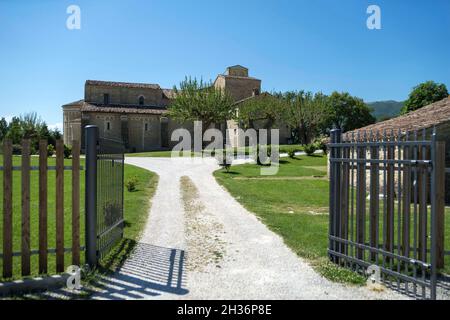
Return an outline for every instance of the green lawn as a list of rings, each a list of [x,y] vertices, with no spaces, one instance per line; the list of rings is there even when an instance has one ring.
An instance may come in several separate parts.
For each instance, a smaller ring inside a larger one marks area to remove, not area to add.
[[[128,157],[168,157],[168,158],[172,157],[172,151],[170,150],[166,150],[168,151],[153,151],[147,152],[133,153],[129,153],[125,155]],[[184,156],[183,153],[179,153],[174,156],[179,157]],[[197,153],[192,152],[189,152],[190,157],[191,156],[193,156]]]
[[[359,284],[363,284],[366,280],[357,274],[330,263],[327,258],[329,212],[329,183],[325,176],[327,161],[326,156],[315,155],[310,157],[300,156],[295,159],[285,158],[281,159],[280,170],[276,176],[259,176],[260,167],[253,164],[240,165],[231,167],[228,173],[224,170],[218,170],[214,174],[218,182],[226,188],[242,205],[255,214],[273,231],[279,234],[290,248],[300,256],[306,258],[316,270],[326,277],[335,281]],[[446,230],[450,230],[450,212],[447,211]],[[450,232],[446,232],[446,239],[447,249],[450,248]],[[447,257],[447,266],[450,265],[450,257]]]
[[[129,165],[125,165],[125,180],[136,175],[139,181],[137,190],[133,192],[125,191],[125,207],[124,214],[126,222],[125,233],[125,238],[135,240],[139,237],[147,217],[147,211],[150,204],[149,200],[155,191],[158,177],[155,173]],[[13,252],[19,252],[21,245],[21,179],[19,171],[13,171]],[[31,211],[30,215],[31,245],[32,250],[38,248],[38,171],[31,171]],[[48,171],[48,248],[55,248],[55,171]],[[64,213],[65,221],[64,225],[65,235],[64,244],[66,248],[71,248],[71,171],[65,171],[64,180],[65,191],[64,196]],[[84,245],[84,171],[81,171],[80,183],[81,187],[80,198],[80,229],[81,245]],[[20,278],[21,262],[19,257],[14,257],[13,278]],[[48,274],[55,274],[55,254],[48,254]],[[31,255],[32,276],[37,274],[38,255]],[[3,206],[3,172],[0,170],[0,211]],[[21,156],[13,156],[13,166],[21,166]],[[65,258],[65,266],[71,265],[71,253],[66,253]],[[3,243],[3,219],[0,219],[0,243]],[[38,157],[32,156],[32,166],[38,165]],[[48,158],[48,165],[55,165],[55,158]],[[65,160],[65,165],[71,165],[71,160]],[[0,263],[0,278],[2,273],[2,263]],[[3,165],[3,160],[0,155],[0,164]],[[84,252],[80,254],[83,261]],[[84,166],[83,158],[80,164]],[[2,248],[0,245],[0,253]]]
[[[129,153],[125,156],[130,157],[171,157],[173,153],[169,150],[167,151],[153,151],[147,152],[133,153]],[[291,150],[299,151],[303,151],[303,146],[299,145],[280,145],[279,148],[280,146],[279,152],[282,153],[286,153]],[[247,147],[242,147],[238,148],[233,148],[234,155],[235,153],[236,155],[238,151],[244,152],[246,156],[247,155],[249,154],[249,148]],[[197,155],[201,155],[198,153],[190,152],[191,156]],[[177,156],[182,156],[182,154],[178,154]]]

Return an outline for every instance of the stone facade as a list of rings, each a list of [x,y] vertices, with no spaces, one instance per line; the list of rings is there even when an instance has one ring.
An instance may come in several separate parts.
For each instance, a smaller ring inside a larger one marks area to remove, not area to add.
[[[166,116],[166,112],[175,93],[170,89],[162,89],[158,84],[150,84],[115,82],[87,80],[85,84],[84,99],[63,105],[64,131],[64,142],[69,145],[75,140],[79,140],[84,145],[83,128],[87,125],[98,125],[100,137],[105,138],[124,141],[127,151],[135,152],[170,149],[179,142],[170,140],[173,131],[179,128],[184,128],[193,133],[193,123],[180,123]],[[226,91],[237,102],[261,94],[261,80],[249,76],[247,68],[240,66],[233,66],[227,68],[224,74],[219,74],[214,82],[215,87]],[[230,135],[232,146],[238,146],[238,125],[232,120],[228,120],[227,127],[230,131]],[[282,127],[280,131],[280,143],[286,143],[290,136],[290,129]]]

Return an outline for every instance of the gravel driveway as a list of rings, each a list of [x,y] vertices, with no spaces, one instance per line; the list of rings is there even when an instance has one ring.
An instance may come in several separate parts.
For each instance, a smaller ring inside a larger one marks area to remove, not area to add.
[[[405,298],[388,290],[380,293],[372,291],[364,287],[354,287],[333,283],[318,275],[311,267],[288,248],[279,236],[272,232],[251,213],[241,206],[227,191],[217,184],[211,172],[219,168],[214,160],[179,158],[126,158],[126,162],[155,172],[159,175],[159,184],[153,200],[148,222],[136,251],[117,274],[104,280],[104,289],[95,294],[92,298],[105,299],[133,299],[137,298],[154,299],[392,299]],[[186,185],[181,188],[180,179],[188,182],[192,194],[185,193]],[[209,252],[213,257],[208,258]]]

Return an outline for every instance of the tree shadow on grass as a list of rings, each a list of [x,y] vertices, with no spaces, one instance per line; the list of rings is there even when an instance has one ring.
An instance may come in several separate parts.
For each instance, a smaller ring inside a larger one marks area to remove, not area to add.
[[[234,171],[222,171],[223,174],[230,175],[238,175],[241,173]]]
[[[311,154],[313,155],[308,155],[306,156],[311,157],[321,158],[324,156],[321,154]]]

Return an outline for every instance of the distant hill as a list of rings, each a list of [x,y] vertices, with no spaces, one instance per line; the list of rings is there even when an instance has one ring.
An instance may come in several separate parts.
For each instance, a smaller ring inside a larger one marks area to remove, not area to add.
[[[372,114],[375,118],[376,116],[377,121],[381,121],[386,119],[395,117],[399,115],[400,111],[403,106],[404,102],[400,102],[392,100],[387,100],[389,101],[379,101],[367,103],[369,107],[373,109]]]

